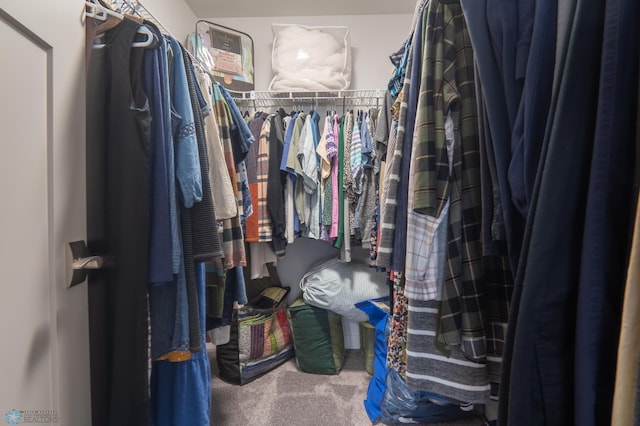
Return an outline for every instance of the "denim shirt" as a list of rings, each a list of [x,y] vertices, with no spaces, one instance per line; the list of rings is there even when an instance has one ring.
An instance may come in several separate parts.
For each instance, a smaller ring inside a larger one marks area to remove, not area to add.
[[[161,67],[161,53],[159,48],[146,50],[144,56],[142,83],[148,99],[152,116],[151,129],[151,177],[150,192],[152,205],[151,214],[149,244],[149,279],[150,283],[171,281],[173,277],[172,264],[172,248],[169,205],[166,136],[164,101],[166,94],[162,92]]]
[[[246,158],[249,152],[251,146],[255,140],[253,134],[244,120],[242,114],[230,94],[222,85],[218,85],[229,110],[233,121],[231,132],[232,136],[234,159],[238,176],[242,201],[241,221],[243,223],[247,218],[253,214],[253,203],[249,186],[248,176],[246,162]]]
[[[241,163],[246,157],[249,151],[251,144],[255,142],[255,138],[243,118],[242,114],[227,89],[220,85],[219,86],[220,90],[229,108],[234,123],[237,128],[239,139],[239,149],[234,150],[234,159],[237,164]]]
[[[287,177],[289,184],[295,188],[297,177],[295,170],[287,167],[287,161],[293,135],[294,124],[300,114],[296,113],[292,118],[286,130],[284,143],[283,148],[283,153],[281,162],[280,166],[280,170],[287,172]],[[297,234],[299,233],[300,223],[298,213],[294,207],[293,211],[294,217],[294,233]]]
[[[172,102],[176,112],[179,116],[180,121],[174,135],[176,162],[176,176],[180,197],[185,207],[189,208],[202,199],[202,182],[200,164],[196,137],[194,120],[183,57],[181,47],[175,39],[167,36],[174,54],[170,76],[171,96]]]
[[[174,141],[173,137],[174,129],[173,125],[176,120],[176,114],[173,109],[170,94],[170,87],[168,61],[168,48],[170,42],[165,38],[160,48],[161,58],[160,67],[161,65],[160,75],[162,90],[164,94],[163,99],[164,106],[163,110],[164,114],[163,121],[165,128],[167,156],[167,171],[169,198],[169,208],[171,233],[172,255],[172,270],[173,274],[178,274],[180,270],[182,259],[181,237],[178,222],[177,210],[175,156]]]
[[[362,149],[362,162],[364,168],[373,168],[373,162],[374,158],[373,153],[373,138],[370,129],[369,125],[371,120],[367,112],[364,112],[360,129],[361,133]]]

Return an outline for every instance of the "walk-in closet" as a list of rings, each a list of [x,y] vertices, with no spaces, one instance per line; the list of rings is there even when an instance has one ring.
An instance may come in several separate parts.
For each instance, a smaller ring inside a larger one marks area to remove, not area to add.
[[[424,0],[326,2],[195,0],[62,0],[55,2],[0,0],[1,112],[0,200],[0,336],[3,340],[0,412],[6,423],[76,426],[333,426],[411,424],[474,426],[569,425],[640,425],[639,267],[640,263],[640,6],[636,0]]]

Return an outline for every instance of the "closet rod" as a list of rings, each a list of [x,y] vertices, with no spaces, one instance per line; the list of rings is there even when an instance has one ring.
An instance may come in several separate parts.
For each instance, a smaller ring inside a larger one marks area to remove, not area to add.
[[[342,90],[328,91],[306,92],[281,92],[259,91],[254,90],[247,92],[241,92],[228,90],[236,102],[240,103],[244,101],[258,103],[273,102],[277,103],[296,102],[302,102],[329,101],[353,104],[359,102],[369,103],[374,100],[377,105],[384,96],[383,90]]]
[[[347,106],[354,107],[374,107],[379,108],[384,96],[384,91],[376,89],[374,90],[342,90],[330,91],[296,92],[248,91],[244,92],[234,91],[229,91],[237,105],[242,105],[248,103],[252,105],[254,109],[278,106],[282,107],[312,103],[316,105],[341,105],[343,113],[347,111]]]
[[[269,100],[275,101],[294,100],[329,100],[358,99],[378,99],[384,97],[384,91],[377,89],[373,90],[346,90],[326,91],[304,92],[292,92],[253,91],[243,92],[228,90],[236,102],[240,100],[256,101]]]

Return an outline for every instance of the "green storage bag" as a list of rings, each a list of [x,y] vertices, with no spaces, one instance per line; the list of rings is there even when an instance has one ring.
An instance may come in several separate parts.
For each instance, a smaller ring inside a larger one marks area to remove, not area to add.
[[[290,328],[292,333],[297,365],[300,370],[308,373],[332,375],[339,374],[343,365],[345,350],[343,329],[341,316],[330,311],[307,304],[300,297],[288,309]]]

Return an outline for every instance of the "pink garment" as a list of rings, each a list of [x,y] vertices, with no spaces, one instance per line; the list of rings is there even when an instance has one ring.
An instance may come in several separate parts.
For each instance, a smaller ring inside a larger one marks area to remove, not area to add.
[[[332,189],[332,222],[330,232],[330,238],[338,238],[339,210],[339,185],[338,181],[339,167],[338,169],[339,159],[338,155],[334,155],[333,160],[331,177]],[[339,116],[335,115],[333,131],[334,137],[337,146],[339,146],[338,142],[339,140]]]

